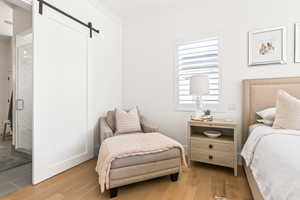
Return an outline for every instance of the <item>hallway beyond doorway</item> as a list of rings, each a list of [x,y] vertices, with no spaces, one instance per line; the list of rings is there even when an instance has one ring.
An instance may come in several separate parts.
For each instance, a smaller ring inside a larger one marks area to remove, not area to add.
[[[22,165],[27,164],[31,162],[31,155],[26,154],[21,152],[15,151],[12,146],[12,142],[11,140],[7,140],[3,141],[1,139],[0,144],[0,173],[6,170],[8,170],[12,168],[18,167]]]

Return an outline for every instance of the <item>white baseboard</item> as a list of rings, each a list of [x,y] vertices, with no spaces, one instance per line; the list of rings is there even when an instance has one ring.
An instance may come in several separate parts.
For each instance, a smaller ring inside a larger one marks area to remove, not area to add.
[[[31,150],[27,150],[22,148],[15,148],[15,151],[17,151],[30,155],[32,155],[32,151]]]

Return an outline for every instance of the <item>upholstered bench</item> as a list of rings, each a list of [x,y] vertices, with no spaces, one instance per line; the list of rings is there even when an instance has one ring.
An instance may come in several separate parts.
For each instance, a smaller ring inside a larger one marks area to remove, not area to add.
[[[111,197],[115,197],[117,195],[118,187],[126,185],[159,177],[163,176],[170,175],[172,181],[177,181],[178,176],[180,168],[181,159],[180,150],[176,148],[162,152],[144,155],[140,155],[123,158],[115,160],[112,163],[109,177],[110,179],[110,191]]]

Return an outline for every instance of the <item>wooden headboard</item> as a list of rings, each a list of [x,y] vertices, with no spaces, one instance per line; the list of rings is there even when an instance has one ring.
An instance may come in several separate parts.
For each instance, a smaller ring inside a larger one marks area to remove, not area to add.
[[[249,134],[249,126],[256,122],[257,117],[256,112],[270,107],[275,107],[276,105],[277,92],[281,89],[296,97],[300,99],[300,77],[292,77],[288,78],[282,78],[260,79],[244,80],[243,83],[243,142],[245,142]]]

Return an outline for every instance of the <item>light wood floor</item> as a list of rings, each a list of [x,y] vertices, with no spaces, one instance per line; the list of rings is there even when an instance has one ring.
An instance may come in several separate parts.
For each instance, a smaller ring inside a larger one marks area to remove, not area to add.
[[[215,196],[225,196],[227,200],[250,200],[252,199],[246,178],[244,172],[240,173],[239,177],[233,177],[231,169],[219,167],[215,167],[198,163],[194,163],[192,168],[184,169],[180,176],[178,182],[171,182],[168,177],[161,178],[131,185],[123,187],[119,190],[119,196],[114,200],[216,200],[224,200],[221,198],[215,198]],[[97,182],[97,176],[94,170],[96,164],[96,160],[91,160],[35,186],[29,186],[18,191],[6,197],[0,198],[2,200],[104,200],[109,199],[109,192],[101,194]]]

